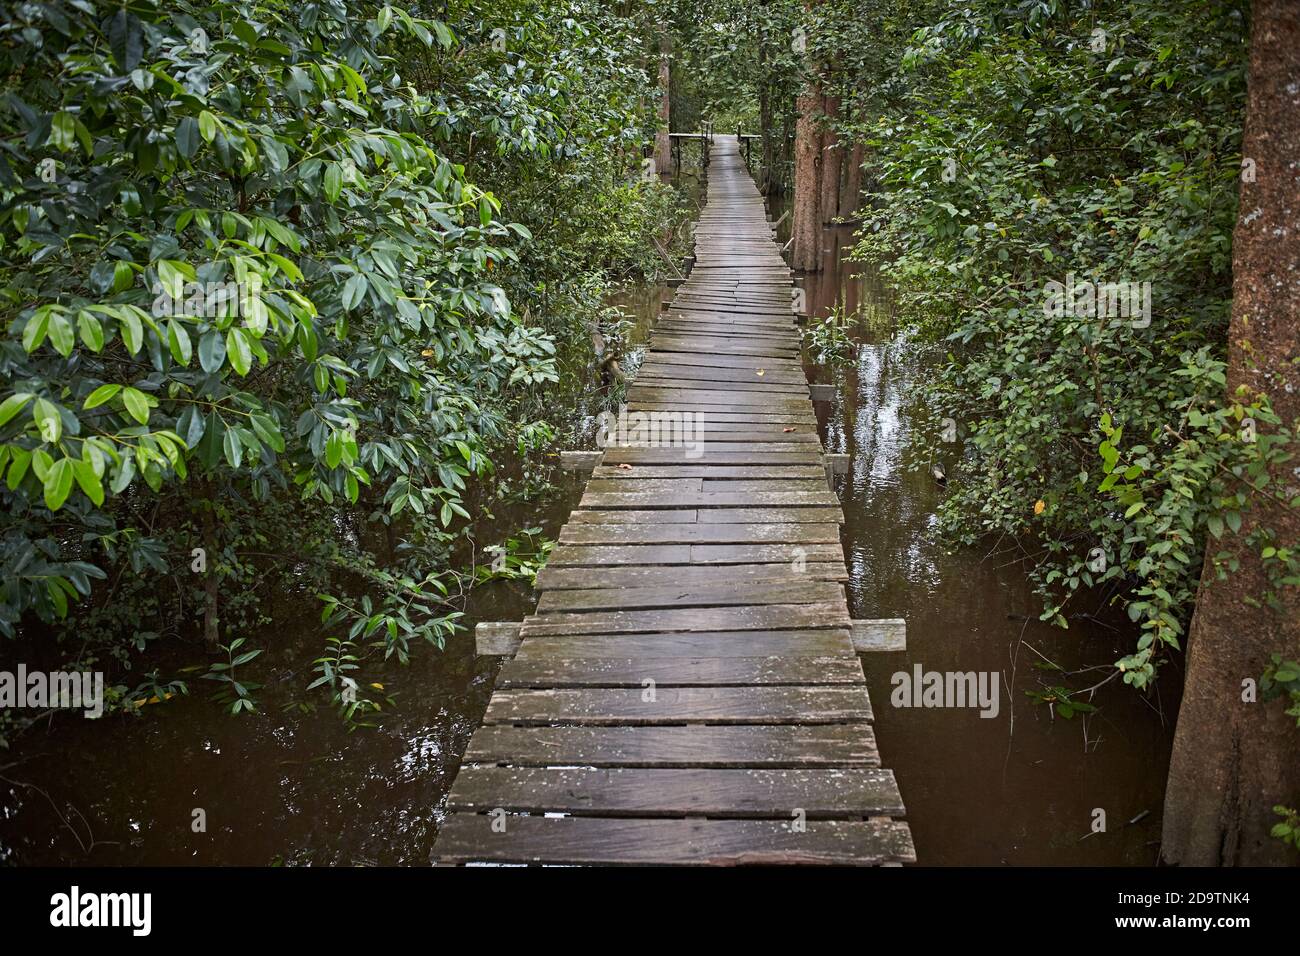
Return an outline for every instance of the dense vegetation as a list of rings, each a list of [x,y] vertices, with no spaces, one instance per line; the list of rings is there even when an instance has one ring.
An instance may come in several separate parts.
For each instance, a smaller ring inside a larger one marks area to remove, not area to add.
[[[860,254],[881,261],[920,343],[930,343],[944,356],[924,398],[935,413],[929,438],[955,477],[941,509],[942,529],[956,544],[993,541],[1020,554],[1044,601],[1043,618],[1067,627],[1071,616],[1097,614],[1099,600],[1116,599],[1142,628],[1135,652],[1117,663],[1125,681],[1143,688],[1186,633],[1206,547],[1220,574],[1233,574],[1237,560],[1215,548],[1215,539],[1240,529],[1251,498],[1259,494],[1295,508],[1297,489],[1270,486],[1270,471],[1287,459],[1292,431],[1272,413],[1268,394],[1242,391],[1223,401],[1238,185],[1255,170],[1241,155],[1248,3],[1097,2],[824,3],[700,4],[689,19],[694,55],[716,77],[739,76],[750,105],[740,122],[773,127],[776,142],[788,141],[799,90],[816,87],[822,157],[829,143],[864,146],[864,171],[845,171],[839,212],[859,216]],[[1273,587],[1254,600],[1276,606],[1279,591],[1300,584],[1294,546],[1266,527],[1252,527],[1251,544],[1269,568]],[[1117,283],[1149,295],[1149,309],[1108,315],[1086,291]],[[793,179],[791,154],[779,153],[771,177],[780,184]],[[861,208],[849,180],[860,172],[868,178]]]
[[[588,328],[608,279],[655,269],[653,235],[682,213],[676,192],[638,176],[650,118],[640,29],[591,2],[442,4],[438,20],[390,5],[347,2],[95,2],[70,0],[0,9],[0,268],[6,317],[0,353],[0,468],[3,475],[0,632],[49,632],[81,666],[125,666],[161,638],[206,636],[217,663],[209,675],[232,711],[254,706],[254,686],[232,675],[259,652],[240,638],[264,620],[263,597],[270,589],[326,590],[327,646],[312,675],[350,719],[382,704],[382,695],[366,689],[357,660],[370,653],[405,659],[413,642],[443,643],[459,616],[451,602],[470,570],[452,556],[467,526],[492,500],[494,461],[505,455],[537,459],[558,423],[551,395],[591,359]],[[180,688],[156,675],[116,686],[116,705]]]
[[[944,343],[949,360],[930,402],[954,420],[966,454],[941,516],[963,543],[997,532],[1023,549],[1047,605],[1044,616],[1063,624],[1098,584],[1118,595],[1142,630],[1135,653],[1118,663],[1126,681],[1144,686],[1169,648],[1178,649],[1193,602],[1206,540],[1239,528],[1251,483],[1267,481],[1266,462],[1287,440],[1281,433],[1256,436],[1242,420],[1275,424],[1266,396],[1246,393],[1224,404],[1226,339],[1244,91],[1245,17],[1240,4],[1207,5],[1194,19],[1164,3],[1102,3],[1077,13],[1044,5],[1009,11],[996,4],[969,4],[918,29],[900,57],[896,102],[864,130],[877,151],[882,193],[864,248],[896,253],[890,272],[930,338]],[[1083,295],[1053,310],[1049,296],[1072,277],[1076,285],[1120,283],[1143,289],[1143,308],[1106,314]],[[1261,533],[1258,548],[1277,545]]]

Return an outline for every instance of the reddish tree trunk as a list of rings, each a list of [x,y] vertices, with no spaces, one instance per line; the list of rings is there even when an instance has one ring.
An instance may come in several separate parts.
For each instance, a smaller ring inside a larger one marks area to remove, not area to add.
[[[822,105],[826,124],[822,133],[822,157],[820,173],[821,180],[819,206],[820,218],[823,223],[829,223],[840,214],[840,192],[842,157],[838,136],[831,124],[838,119],[840,102],[837,96],[824,96]]]
[[[794,190],[792,224],[792,268],[802,271],[817,271],[820,267],[821,221],[819,210],[820,167],[821,155],[821,131],[818,124],[822,96],[811,79],[798,100],[798,118],[795,129],[794,162]]]
[[[1164,809],[1162,853],[1166,861],[1190,865],[1296,863],[1295,852],[1269,836],[1275,804],[1300,805],[1300,732],[1280,701],[1243,702],[1243,680],[1259,678],[1273,653],[1300,660],[1300,598],[1284,592],[1282,613],[1247,603],[1270,589],[1257,552],[1242,540],[1251,527],[1269,527],[1289,546],[1300,540],[1300,519],[1258,495],[1240,536],[1210,545],[1236,554],[1241,570],[1220,582],[1211,559],[1205,563],[1189,635],[1186,686],[1176,732]],[[1300,85],[1300,6],[1292,0],[1258,0],[1254,3],[1243,155],[1255,175],[1243,177],[1233,251],[1234,295],[1229,335],[1229,391],[1243,385],[1253,392],[1267,392],[1282,420],[1290,425],[1300,414],[1300,371],[1293,362],[1300,351],[1300,183],[1296,163],[1300,153],[1300,117],[1295,91]],[[1273,487],[1294,488],[1293,462],[1278,471]]]
[[[665,29],[660,38],[660,54],[658,76],[659,103],[654,155],[656,170],[660,176],[669,174],[671,166],[671,136],[670,65],[671,39]]]

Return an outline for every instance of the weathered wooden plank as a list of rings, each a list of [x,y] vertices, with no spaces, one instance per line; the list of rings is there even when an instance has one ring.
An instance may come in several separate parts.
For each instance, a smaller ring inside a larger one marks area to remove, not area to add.
[[[741,410],[750,409],[761,412],[791,409],[803,410],[807,408],[807,398],[795,394],[775,395],[762,392],[753,393],[736,390],[711,389],[682,383],[672,386],[643,385],[635,383],[628,388],[627,397],[629,402],[658,401],[675,405],[689,403],[718,406],[728,410]]]
[[[842,599],[824,604],[806,605],[779,604],[767,605],[741,605],[717,608],[694,608],[573,613],[561,612],[530,617],[524,620],[522,634],[526,640],[530,635],[599,633],[689,631],[805,629],[850,627],[847,609]]]
[[[481,656],[509,656],[517,652],[521,639],[521,622],[479,622],[475,628],[476,653]]]
[[[751,381],[731,381],[721,382],[717,380],[643,372],[638,373],[635,379],[636,387],[671,389],[690,389],[725,386],[725,391],[730,392],[756,393],[781,397],[798,397],[806,394],[808,386],[770,381],[764,376],[755,375]]]
[[[691,426],[702,425],[707,436],[713,440],[746,441],[752,440],[788,442],[797,441],[819,441],[815,425],[806,422],[795,424],[779,422],[763,423],[714,421],[703,415],[693,415],[687,420],[683,420],[684,425],[688,420]],[[634,438],[656,427],[653,422],[638,428],[634,426],[624,431],[615,432],[611,437],[625,437]],[[668,422],[658,426],[661,432],[666,427],[673,427]]]
[[[677,369],[692,368],[709,368],[727,370],[749,371],[757,367],[764,367],[774,371],[780,371],[804,376],[802,361],[796,358],[780,358],[766,359],[760,363],[742,356],[727,356],[710,354],[676,353],[661,353],[652,351],[647,353],[642,367],[652,363]]]
[[[784,346],[800,345],[800,336],[789,312],[783,320],[775,314],[762,315],[753,311],[708,314],[698,311],[691,315],[684,315],[676,310],[670,310],[658,318],[652,329],[652,344],[655,335],[678,336],[702,336],[718,338],[743,338],[750,341],[769,340]],[[718,309],[736,309],[736,303],[719,302],[711,304]]]
[[[761,331],[743,330],[737,325],[706,324],[697,322],[684,323],[668,320],[657,323],[652,333],[651,342],[656,342],[655,336],[667,336],[680,339],[691,337],[702,337],[752,345],[759,345],[773,349],[787,357],[800,347],[801,339],[793,330],[789,332],[770,330]],[[678,353],[656,351],[649,354],[666,356]],[[761,361],[755,365],[763,365]]]
[[[552,726],[518,727],[506,725],[486,725],[474,733],[463,758],[466,763],[508,763],[517,766],[561,766],[578,764],[601,767],[725,767],[729,766],[796,767],[839,766],[879,767],[880,761],[872,728],[869,724],[781,725],[609,726]],[[509,662],[511,667],[520,667],[520,662]]]
[[[613,768],[583,769],[521,768],[472,765],[462,767],[448,797],[447,808],[454,812],[486,812],[496,809],[527,812],[562,812],[586,816],[707,816],[719,818],[791,818],[797,810],[809,819],[855,816],[902,816],[904,809],[892,771],[873,768],[821,769],[679,769]]]
[[[705,478],[700,490],[704,492],[715,491],[738,492],[766,492],[770,493],[793,492],[821,492],[823,486],[821,481],[814,479],[794,479],[790,480],[772,479],[738,479],[719,481]],[[607,490],[618,490],[623,486],[615,485]],[[606,490],[603,486],[601,490]]]
[[[822,477],[823,469],[817,465],[718,465],[706,463],[662,465],[640,465],[627,469],[621,469],[614,465],[601,465],[592,473],[596,478],[612,478],[657,477],[674,478],[695,477],[725,479],[814,479]]]
[[[842,552],[839,544],[796,544],[700,545],[691,545],[691,562],[695,564],[738,564],[771,562],[791,564],[796,570],[808,563],[842,560]]]
[[[785,685],[717,686],[590,687],[549,689],[500,689],[491,697],[484,719],[484,724],[674,724],[689,723],[760,724],[793,723],[805,724],[862,722],[873,719],[865,685]]]
[[[724,565],[612,566],[600,567],[564,567],[548,566],[540,570],[537,576],[537,589],[542,590],[637,587],[698,587],[719,584],[747,585],[765,582],[776,583],[791,581],[845,581],[849,578],[842,560],[805,563],[800,571],[791,563]]]
[[[765,304],[763,309],[773,314],[764,317],[751,309],[743,313],[722,313],[712,314],[699,309],[693,315],[685,316],[674,310],[664,314],[654,324],[654,332],[676,335],[701,335],[723,337],[768,338],[798,344],[799,334],[792,320],[792,313],[785,313],[784,317],[777,317],[781,308],[779,302],[775,304],[775,312]],[[709,304],[725,309],[746,308],[739,303],[721,300]]]
[[[561,567],[567,565],[592,565],[596,566],[617,565],[682,565],[691,563],[690,545],[638,546],[616,547],[572,545],[556,547],[548,556],[547,567]]]
[[[561,467],[566,470],[581,471],[591,471],[600,461],[602,454],[598,449],[594,451],[560,451],[560,458]]]
[[[795,544],[836,542],[840,540],[839,525],[834,523],[802,523],[756,524],[732,523],[688,524],[678,523],[648,524],[584,523],[567,525],[561,531],[559,538],[560,543],[589,544],[753,543],[783,543]]]
[[[650,865],[665,866],[812,865],[859,866],[916,862],[909,826],[883,818],[865,821],[814,820],[797,829],[784,821],[754,820],[626,819],[591,817],[510,817],[505,833],[493,833],[490,818],[480,814],[452,813],[441,827],[435,857],[441,862],[550,863],[564,865]]]
[[[660,658],[531,658],[521,661],[507,660],[498,675],[497,688],[541,688],[616,687],[643,688],[651,680],[657,688],[675,686],[735,687],[765,685],[820,685],[861,684],[865,678],[858,658],[841,656],[815,657],[808,656],[788,657],[774,655],[761,657],[691,658],[664,659]]]
[[[770,451],[763,447],[750,444],[746,450],[724,452],[701,446],[694,448],[611,448],[606,451],[604,461],[609,465],[629,464],[634,471],[638,465],[698,465],[705,464],[717,466],[736,465],[752,465],[762,463],[782,465],[821,465],[816,445],[803,446],[801,451]],[[742,501],[729,502],[735,505],[800,503],[764,500]]]
[[[654,492],[682,493],[699,492],[703,491],[703,478],[657,478],[629,477],[622,479],[593,479],[586,484],[588,490],[600,492],[613,492],[617,491],[649,493]]]
[[[855,648],[859,653],[880,652],[896,652],[906,650],[906,619],[889,619],[858,620],[852,621],[852,640]]]
[[[716,385],[772,385],[792,385],[799,389],[805,388],[805,379],[801,368],[769,368],[761,362],[751,363],[749,368],[712,368],[707,365],[682,365],[646,360],[637,371],[637,382],[654,380],[701,381]]]
[[[833,507],[838,505],[838,499],[824,487],[816,491],[784,492],[732,492],[724,490],[680,493],[638,492],[585,492],[579,505],[584,508],[625,508],[644,509],[667,508],[675,509],[690,508],[746,507],[763,506],[796,507],[804,506]]]
[[[694,412],[694,419],[709,422],[726,421],[812,424],[815,428],[817,421],[811,403],[796,401],[786,402],[774,407],[739,407],[689,401],[671,397],[666,399],[627,399],[628,411],[659,412]]]
[[[840,508],[830,506],[797,508],[727,508],[658,510],[576,509],[570,514],[569,524],[634,523],[652,522],[667,523],[753,523],[757,524],[790,522],[843,523],[843,514]]]
[[[570,515],[568,521],[570,525],[574,524],[625,523],[629,524],[649,522],[666,523],[685,523],[692,524],[697,521],[698,511],[694,509],[664,510],[593,510],[575,509]]]
[[[621,441],[607,445],[604,462],[615,463],[628,457],[624,452],[631,451],[641,453],[649,451],[655,454],[681,455],[686,462],[712,461],[716,457],[743,454],[778,457],[780,461],[795,456],[802,462],[816,461],[822,456],[818,443],[796,440],[785,441],[773,440],[762,442],[744,441],[727,434],[711,435],[705,426],[687,426],[684,430],[679,427],[677,431],[671,432],[664,437]]]
[[[698,520],[702,523],[748,522],[761,523],[802,522],[831,522],[842,525],[844,518],[841,508],[830,506],[820,507],[786,508],[705,508],[696,510]],[[713,483],[707,483],[705,487],[726,487]]]
[[[664,335],[652,336],[653,347],[658,350],[674,352],[689,352],[710,351],[720,354],[789,357],[795,356],[799,350],[794,345],[768,345],[763,343],[720,337],[691,336],[679,334],[674,336]]]
[[[698,607],[760,604],[764,603],[811,604],[836,601],[843,597],[843,589],[838,583],[811,580],[806,574],[796,576],[793,572],[786,580],[751,583],[729,583],[636,587],[602,587],[554,590],[543,594],[537,608],[539,614],[567,611],[625,610],[670,607]]]
[[[760,656],[815,656],[854,655],[848,630],[748,631],[686,632],[646,634],[535,635],[520,646],[516,659],[565,658],[654,658]]]

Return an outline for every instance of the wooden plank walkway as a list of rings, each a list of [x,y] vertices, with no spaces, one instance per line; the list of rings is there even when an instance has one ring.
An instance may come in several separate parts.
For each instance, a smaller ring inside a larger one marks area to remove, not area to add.
[[[697,265],[656,327],[644,363],[628,392],[626,430],[613,435],[537,584],[541,597],[536,613],[523,622],[518,653],[503,664],[483,724],[470,739],[432,856],[436,863],[673,864],[806,863],[887,865],[916,859],[893,772],[880,767],[862,666],[851,644],[838,500],[828,487],[791,309],[791,276],[766,224],[763,202],[739,157],[735,137],[718,136],[696,240]],[[679,416],[676,446],[638,428],[636,412]]]

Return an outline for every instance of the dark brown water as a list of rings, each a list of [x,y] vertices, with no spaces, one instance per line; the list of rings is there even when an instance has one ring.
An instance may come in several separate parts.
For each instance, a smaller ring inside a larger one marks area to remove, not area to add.
[[[1041,655],[1069,669],[1114,661],[1132,640],[1131,632],[1094,625],[1059,632],[1031,620],[1038,610],[1019,570],[1008,559],[975,551],[950,554],[932,537],[934,509],[942,492],[928,477],[929,450],[911,447],[912,425],[927,414],[914,397],[915,383],[926,374],[925,357],[894,329],[887,297],[870,271],[839,267],[848,229],[827,230],[826,272],[806,283],[811,307],[822,316],[837,299],[870,315],[849,366],[838,373],[814,369],[815,378],[842,383],[841,398],[822,410],[826,447],[853,456],[842,490],[852,612],[858,617],[905,617],[909,650],[865,657],[884,763],[897,773],[922,864],[1132,864],[1153,862],[1173,715],[1122,687],[1109,684],[1093,700],[1102,709],[1086,721],[1054,719],[1023,694],[1044,680],[1033,664]],[[532,609],[534,596],[522,585],[496,584],[475,590],[466,609],[466,630],[441,651],[420,649],[406,668],[391,666],[381,678],[399,702],[378,729],[348,733],[331,712],[300,713],[280,707],[309,679],[296,671],[322,647],[315,606],[289,602],[273,612],[278,624],[263,640],[263,710],[237,719],[227,716],[200,693],[149,708],[141,719],[114,718],[93,722],[70,717],[28,732],[11,753],[0,753],[0,862],[12,864],[423,864],[432,848],[444,798],[461,752],[484,711],[498,664],[473,657],[472,626],[478,620],[519,620]],[[1005,678],[998,718],[982,720],[975,710],[892,708],[890,675],[920,662],[928,670],[994,671]],[[496,508],[496,521],[478,535],[480,546],[532,524],[554,535],[581,493],[577,477],[558,473],[554,490],[539,502]],[[610,300],[628,315],[624,365],[635,368],[636,348],[670,290],[630,288]],[[575,432],[585,433],[607,399],[592,389],[575,412]],[[1097,807],[1107,811],[1107,832],[1089,836]],[[206,811],[206,833],[193,832],[194,811]]]

